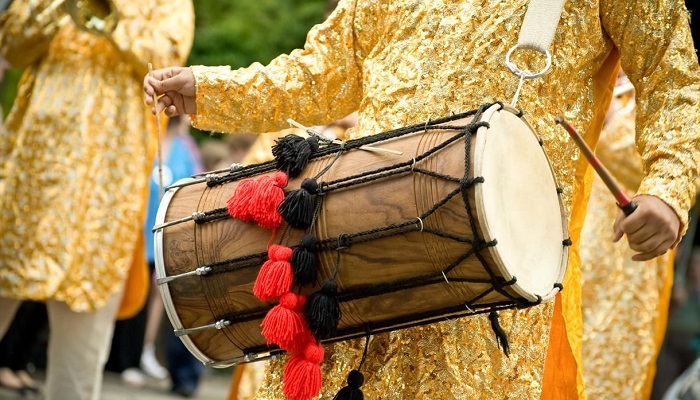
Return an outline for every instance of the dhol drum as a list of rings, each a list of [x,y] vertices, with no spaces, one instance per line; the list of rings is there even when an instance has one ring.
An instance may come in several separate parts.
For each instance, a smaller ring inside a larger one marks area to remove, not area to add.
[[[337,283],[341,317],[336,333],[325,341],[336,341],[448,319],[508,308],[527,307],[551,300],[560,289],[568,257],[567,220],[556,181],[540,139],[516,109],[497,103],[466,113],[339,144],[328,144],[313,154],[301,176],[290,178],[285,191],[299,188],[302,180],[328,168],[318,180],[319,196],[313,225],[306,231],[283,225],[274,232],[228,216],[226,202],[243,179],[276,172],[275,162],[250,166],[224,173],[182,180],[168,189],[159,207],[155,229],[157,278],[167,313],[176,333],[194,355],[206,365],[223,366],[274,356],[283,351],[267,343],[261,332],[261,320],[274,304],[262,301],[253,295],[253,286],[270,245],[277,242],[294,248],[306,232],[315,235],[319,268],[315,285],[294,288],[305,295],[318,290],[325,278]],[[402,155],[368,150],[367,145],[399,151]]]

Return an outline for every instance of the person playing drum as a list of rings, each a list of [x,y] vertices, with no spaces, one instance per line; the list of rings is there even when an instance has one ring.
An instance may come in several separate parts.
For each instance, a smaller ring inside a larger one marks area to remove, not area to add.
[[[577,250],[590,184],[586,161],[581,158],[565,132],[551,122],[561,114],[583,131],[588,142],[594,144],[600,131],[620,62],[638,91],[637,143],[645,165],[645,175],[635,199],[639,209],[628,217],[619,216],[612,229],[614,241],[626,236],[636,260],[648,260],[666,253],[683,235],[700,159],[700,70],[690,37],[687,12],[680,0],[625,2],[598,0],[585,4],[569,2],[565,6],[552,48],[553,69],[533,85],[523,87],[518,103],[541,138],[563,192],[573,244],[563,290],[554,302],[520,311],[501,311],[502,326],[511,339],[511,355],[507,358],[498,349],[487,317],[475,316],[377,335],[371,341],[365,367],[365,394],[372,399],[462,399],[469,398],[584,399],[581,356],[580,266]],[[310,31],[304,48],[277,58],[265,67],[259,64],[233,71],[228,67],[164,68],[143,79],[146,103],[169,115],[191,114],[194,125],[201,129],[229,133],[277,131],[287,126],[288,117],[306,125],[321,125],[358,110],[358,125],[348,136],[360,137],[472,109],[484,103],[511,98],[519,83],[502,62],[515,39],[528,2],[434,1],[429,2],[342,0],[330,18]],[[364,350],[363,339],[331,345],[324,368],[323,398],[331,397],[344,383],[347,371],[357,366]],[[280,387],[281,363],[272,361],[259,398],[282,398]],[[161,96],[154,106],[152,95]]]

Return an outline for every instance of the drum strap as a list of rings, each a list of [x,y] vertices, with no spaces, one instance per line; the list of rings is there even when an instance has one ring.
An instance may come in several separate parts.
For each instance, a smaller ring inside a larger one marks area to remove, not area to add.
[[[517,46],[523,48],[533,49],[543,53],[547,52],[554,38],[555,32],[560,20],[564,5],[567,0],[531,0],[527,10],[522,24]]]

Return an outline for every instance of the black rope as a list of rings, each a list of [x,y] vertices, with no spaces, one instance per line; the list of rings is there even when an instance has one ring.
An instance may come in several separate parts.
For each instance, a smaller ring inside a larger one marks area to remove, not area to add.
[[[486,241],[477,235],[479,231],[467,189],[485,181],[483,177],[473,175],[471,168],[471,145],[472,137],[480,127],[489,127],[488,123],[480,120],[483,113],[492,104],[486,104],[473,111],[360,139],[345,142],[341,145],[329,144],[314,154],[311,158],[323,157],[335,153],[335,157],[316,177],[325,173],[344,151],[353,149],[416,132],[431,130],[457,130],[458,133],[432,148],[412,159],[392,165],[326,182],[319,182],[317,198],[310,231],[316,223],[325,194],[331,191],[358,185],[405,173],[418,173],[459,184],[456,188],[448,193],[432,207],[416,218],[354,233],[346,233],[319,241],[317,251],[336,251],[336,260],[330,280],[335,280],[339,270],[341,250],[353,245],[417,231],[423,232],[470,245],[469,249],[440,271],[395,281],[347,288],[338,294],[339,301],[344,302],[405,290],[426,285],[450,283],[471,283],[490,284],[491,286],[464,303],[470,312],[485,307],[479,302],[495,290],[509,300],[498,304],[504,308],[525,307],[541,303],[542,299],[538,296],[535,302],[516,297],[505,290],[517,281],[515,277],[508,281],[498,276],[481,252],[485,248],[498,245],[496,240]],[[462,196],[473,238],[424,227],[424,221],[457,195]],[[416,167],[416,163],[433,155],[462,138],[464,146],[464,176],[455,177]],[[472,255],[476,257],[488,276],[484,278],[447,278],[447,275]],[[255,262],[261,264],[267,257],[266,252],[253,255],[208,265],[216,266],[218,271],[246,268]],[[220,178],[219,183],[274,170],[275,163],[266,163],[248,167],[244,171],[238,170]],[[234,322],[261,318],[270,307],[261,307],[256,309],[227,314],[224,318]],[[462,118],[473,115],[472,121],[465,126],[436,126],[440,124]],[[211,210],[207,216],[211,220],[228,216],[227,209]],[[568,238],[561,244],[570,245]]]
[[[463,126],[450,126],[446,125],[438,126],[437,125],[469,117],[475,115],[480,110],[472,110],[467,112],[454,115],[430,121],[427,125],[423,123],[397,129],[366,137],[343,142],[343,145],[331,143],[315,152],[310,158],[310,160],[322,157],[339,152],[342,148],[349,150],[372,144],[389,139],[395,138],[426,130],[458,130],[463,128]],[[265,163],[251,165],[218,177],[213,178],[206,183],[210,187],[268,172],[276,170],[276,161],[270,161]],[[493,104],[487,104],[479,108],[487,108]]]

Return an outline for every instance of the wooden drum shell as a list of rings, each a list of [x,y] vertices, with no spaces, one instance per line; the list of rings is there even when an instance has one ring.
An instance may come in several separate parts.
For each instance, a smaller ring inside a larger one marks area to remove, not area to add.
[[[354,243],[340,251],[340,264],[336,281],[340,294],[342,316],[335,341],[361,336],[367,327],[378,332],[494,309],[511,301],[508,296],[493,290],[466,308],[465,303],[490,289],[491,283],[457,282],[460,278],[488,280],[490,276],[477,258],[471,255],[447,274],[423,284],[401,290],[391,290],[391,284],[439,272],[469,251],[470,245],[414,229],[407,233],[364,242]],[[224,317],[258,309],[257,317],[244,318],[220,329],[201,330],[181,337],[189,349],[205,364],[226,365],[274,353],[260,332],[260,323],[265,309],[272,306],[255,298],[252,290],[260,265],[229,272],[189,276],[160,285],[168,315],[176,330],[209,325]],[[440,201],[457,187],[457,183],[410,171],[379,180],[332,191],[326,194],[312,233],[320,240],[382,227],[415,219]],[[168,227],[156,232],[156,253],[158,277],[168,277],[190,272],[201,266],[266,251],[269,242],[295,246],[304,232],[282,226],[271,241],[271,231],[250,223],[228,218],[200,224],[190,221]],[[403,151],[402,155],[354,149],[344,153],[318,181],[325,182],[408,161],[452,137],[457,131],[427,130],[383,141],[372,146]],[[196,184],[169,190],[160,207],[157,223],[179,219],[197,212],[224,207],[240,181],[209,187],[204,184]],[[424,230],[434,230],[464,237],[475,237],[462,195],[456,195],[422,221]],[[465,141],[461,138],[433,155],[416,163],[414,167],[460,178],[465,175]],[[317,286],[303,288],[302,292],[308,294],[318,290],[322,281],[333,274],[338,252],[332,249],[319,253],[321,265]],[[298,188],[303,178],[314,176],[334,159],[334,154],[312,159],[301,177],[289,180],[286,191]],[[526,302],[551,299],[558,290],[533,295],[516,285],[502,288],[511,297],[521,298]],[[500,276],[509,278],[506,266],[500,265],[497,246],[480,250],[480,255]],[[518,111],[496,105],[487,110],[481,118],[486,120],[496,113],[509,113],[511,117]],[[556,279],[552,283],[561,282],[566,264],[566,246],[562,246]],[[387,283],[385,292],[362,297],[363,287]],[[475,185],[465,190],[474,216],[478,215]],[[471,139],[470,169],[475,170],[474,156],[483,127]],[[566,221],[560,199],[555,195],[560,208],[553,211],[561,216],[561,238],[566,239]],[[488,237],[483,222],[475,221],[479,237]],[[470,118],[445,123],[452,126],[469,124]]]

